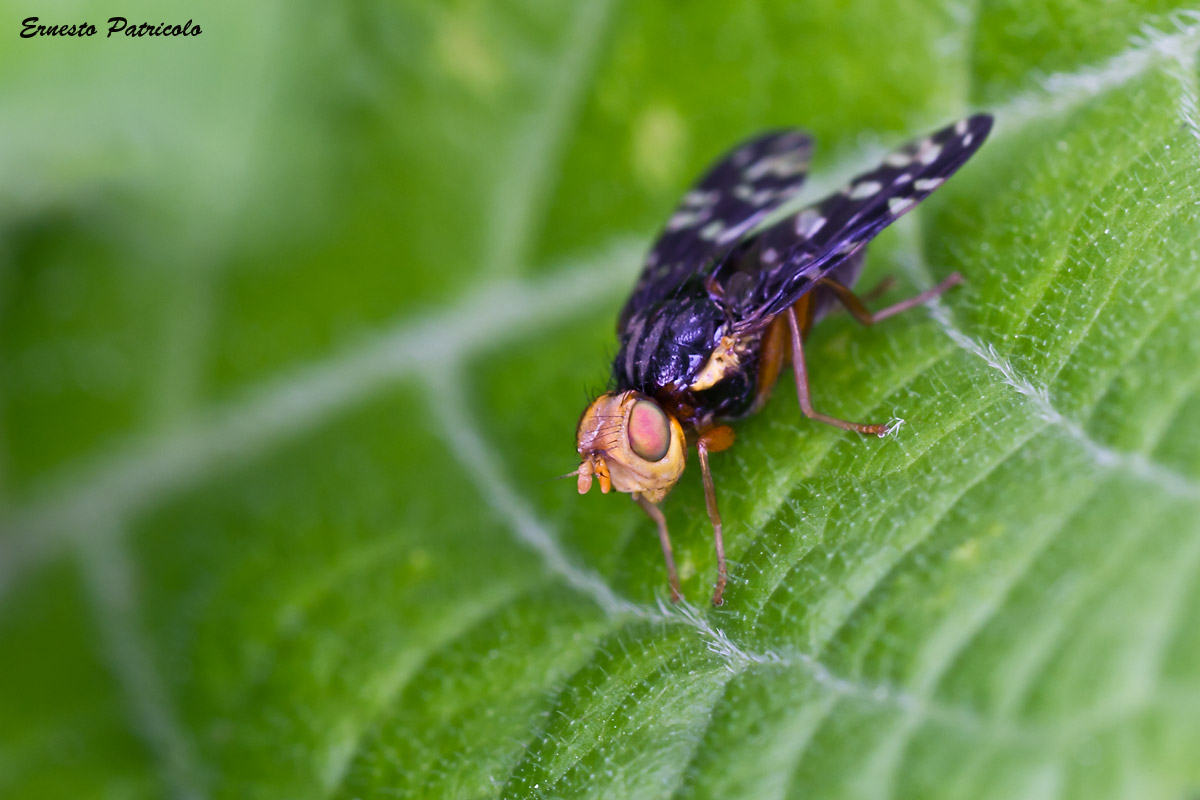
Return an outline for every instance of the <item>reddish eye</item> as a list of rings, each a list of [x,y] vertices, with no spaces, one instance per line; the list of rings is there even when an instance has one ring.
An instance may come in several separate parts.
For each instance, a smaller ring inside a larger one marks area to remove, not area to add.
[[[628,429],[629,445],[636,455],[648,461],[657,462],[666,456],[670,445],[670,428],[666,414],[655,402],[647,400],[639,400],[634,406],[630,414]]]

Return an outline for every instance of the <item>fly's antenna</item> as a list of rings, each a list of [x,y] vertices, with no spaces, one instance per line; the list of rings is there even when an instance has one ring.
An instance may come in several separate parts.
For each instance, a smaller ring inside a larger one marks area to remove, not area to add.
[[[578,475],[580,468],[575,468],[577,469],[564,474],[543,479],[541,483],[545,483],[575,477]]]

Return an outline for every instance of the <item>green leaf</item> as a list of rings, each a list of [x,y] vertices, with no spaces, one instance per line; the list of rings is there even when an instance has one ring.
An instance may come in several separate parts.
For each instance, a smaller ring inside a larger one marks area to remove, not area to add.
[[[760,2],[741,6],[529,1],[429,3],[314,6],[218,3],[164,16],[196,19],[204,34],[187,39],[105,38],[107,8],[87,3],[45,25],[89,19],[100,29],[91,39],[17,38],[0,55],[0,200],[0,795],[7,797],[723,797],[1190,797],[1200,785],[1200,393],[1200,119],[1197,63],[1200,15],[1167,3]],[[713,462],[733,580],[723,609],[706,606],[716,567],[696,466],[664,504],[689,605],[670,606],[654,529],[630,502],[548,479],[574,468],[572,433],[587,391],[605,383],[616,314],[652,235],[697,170],[734,141],[769,125],[803,124],[819,141],[810,199],[901,142],[975,109],[997,116],[993,138],[946,187],[872,245],[865,284],[892,273],[899,299],[959,269],[968,282],[936,303],[867,330],[834,315],[815,330],[808,352],[817,408],[858,420],[906,419],[896,435],[870,440],[804,420],[785,384]],[[7,2],[10,23],[30,13]]]

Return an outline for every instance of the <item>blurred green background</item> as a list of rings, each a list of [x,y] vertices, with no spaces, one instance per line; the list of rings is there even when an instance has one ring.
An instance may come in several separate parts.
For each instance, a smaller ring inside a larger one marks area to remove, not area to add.
[[[599,797],[1189,798],[1200,790],[1200,364],[1198,16],[1175,2],[844,0],[732,4],[591,1],[265,3],[0,4],[0,376],[0,796],[16,798]],[[732,143],[767,126],[802,125],[818,140],[811,198],[906,140],[977,109],[997,114],[994,137],[951,183],[872,246],[866,282],[895,274],[897,299],[959,269],[969,281],[940,304],[866,331],[837,316],[815,332],[809,357],[818,408],[852,418],[909,420],[896,437],[870,441],[803,421],[788,391],[738,428],[738,444],[714,464],[734,578],[725,609],[704,606],[715,566],[695,468],[665,504],[690,606],[669,609],[654,530],[624,498],[585,496],[550,478],[574,468],[572,429],[589,393],[605,386],[617,312],[653,235],[695,173]],[[195,23],[199,38],[105,39],[105,18]],[[45,24],[93,21],[101,33],[88,39],[19,39],[20,21],[35,12]]]

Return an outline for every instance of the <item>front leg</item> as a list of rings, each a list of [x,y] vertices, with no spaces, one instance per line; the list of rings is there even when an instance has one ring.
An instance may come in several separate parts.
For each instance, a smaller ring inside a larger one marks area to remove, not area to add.
[[[681,599],[680,586],[664,513],[657,505],[647,500],[639,494],[633,494],[634,499],[643,510],[655,523],[657,527],[663,554],[667,569],[672,603],[678,603]]]
[[[727,581],[727,573],[722,532],[723,527],[717,503],[708,457],[709,452],[719,452],[728,448],[734,443],[734,431],[726,425],[710,429],[700,436],[697,445],[705,493],[706,508],[713,528],[715,548],[718,566],[718,576],[712,600],[713,606],[721,606],[723,602],[723,595]]]

